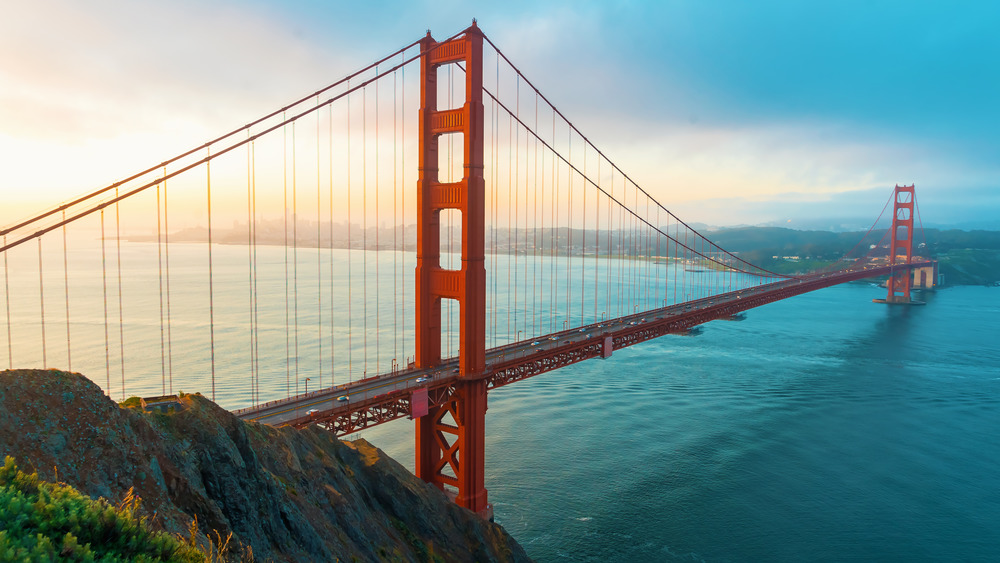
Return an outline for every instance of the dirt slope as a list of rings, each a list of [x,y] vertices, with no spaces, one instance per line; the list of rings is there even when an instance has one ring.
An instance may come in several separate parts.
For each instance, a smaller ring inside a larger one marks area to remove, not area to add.
[[[0,372],[0,459],[11,454],[23,468],[35,468],[43,478],[64,481],[88,495],[117,501],[133,486],[147,511],[168,531],[185,532],[195,516],[202,531],[215,530],[251,547],[258,561],[529,561],[524,551],[500,526],[485,521],[449,502],[441,492],[415,478],[411,473],[364,440],[341,442],[324,429],[278,429],[241,421],[202,396],[188,394],[181,399],[185,409],[172,414],[149,414],[120,407],[84,376],[52,370],[17,370]]]

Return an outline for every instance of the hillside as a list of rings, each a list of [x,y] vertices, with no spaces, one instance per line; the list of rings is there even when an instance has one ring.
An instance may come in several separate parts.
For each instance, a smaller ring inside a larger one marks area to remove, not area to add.
[[[200,530],[227,537],[251,549],[257,561],[528,561],[525,551],[498,525],[484,521],[448,501],[444,494],[414,477],[411,473],[366,441],[342,442],[323,429],[278,429],[239,420],[200,395],[183,395],[180,413],[150,414],[120,407],[84,376],[51,370],[0,371],[0,457],[13,456],[22,469],[37,471],[42,479],[67,483],[93,498],[103,497],[117,504],[132,488],[153,522],[168,532],[186,534],[195,516]]]
[[[773,227],[745,227],[730,229],[722,229],[711,233],[710,238],[724,248],[734,252],[750,262],[775,272],[792,274],[806,272],[827,266],[852,250],[866,233],[859,232],[806,231]],[[974,231],[925,229],[915,235],[914,244],[924,243],[929,251],[917,250],[939,262],[939,270],[944,276],[944,285],[992,285],[1000,283],[1000,231]],[[885,230],[876,230],[869,235],[862,250],[867,250],[867,243],[880,242]],[[793,261],[784,257],[799,257]]]

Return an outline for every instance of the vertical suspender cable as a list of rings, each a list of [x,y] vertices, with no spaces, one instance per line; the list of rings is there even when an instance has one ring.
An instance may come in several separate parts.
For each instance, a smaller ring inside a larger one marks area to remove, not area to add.
[[[67,360],[67,371],[72,372],[71,353],[71,338],[70,315],[70,300],[69,289],[67,235],[67,229],[65,223],[62,227],[63,243],[64,288],[65,296],[66,326]],[[65,222],[65,209],[62,212],[62,218]]]
[[[668,258],[670,258],[667,263],[671,263],[673,267],[673,297],[672,304],[677,304],[677,287],[678,253],[677,242],[679,223],[674,223],[675,233],[672,240],[673,244],[673,253],[670,252],[670,243],[668,240]]]
[[[367,128],[367,97],[366,87],[362,89],[363,94],[362,115],[362,165],[363,207],[362,226],[363,244],[362,248],[363,264],[363,313],[364,329],[363,333],[364,343],[364,377],[368,376],[368,349],[367,345],[368,329],[368,317],[367,313],[368,299],[367,257],[368,253],[367,238]]]
[[[598,317],[598,296],[600,292],[598,288],[600,243],[600,189],[595,194],[594,201],[595,199],[595,238],[594,261],[594,303],[593,322],[597,323]],[[599,186],[601,182],[601,161],[603,160],[598,154],[597,171],[597,181]]]
[[[619,299],[618,308],[616,316],[619,317],[623,316],[626,304],[625,283],[624,275],[625,271],[625,212],[624,203],[627,197],[626,188],[626,180],[623,176],[623,185],[622,204],[619,204],[618,221],[618,234],[619,238],[618,251],[618,280],[619,284],[618,295]]]
[[[401,183],[400,198],[400,211],[402,223],[402,247],[404,251],[406,247],[405,202],[406,184],[405,175],[407,169],[405,163],[405,129],[406,117],[405,110],[406,106],[405,89],[405,66],[401,67],[400,81],[401,85],[400,90],[401,105],[400,112],[400,137],[404,147],[400,152]],[[402,324],[404,331],[407,325],[406,316],[406,305],[407,301],[405,297],[402,300]],[[403,288],[407,287],[406,280],[406,275],[405,260],[402,268],[403,282]],[[406,343],[404,338],[404,348]]]
[[[655,260],[656,264],[656,294],[654,298],[654,308],[665,306],[666,296],[666,277],[664,280],[664,297],[662,301],[659,298],[659,292],[660,284],[659,280],[660,274],[659,262],[662,260],[661,249],[662,235],[658,232],[655,236],[656,240],[656,256]],[[661,229],[660,220],[660,212],[659,207],[657,207],[656,214],[656,224],[658,229]],[[666,276],[666,271],[664,268],[664,276]]]
[[[294,342],[294,364],[295,386],[296,396],[299,392],[299,331],[298,290],[298,247],[297,226],[298,222],[297,209],[297,183],[296,122],[292,121],[292,128],[292,206],[292,212],[293,284]]]
[[[351,220],[351,193],[352,189],[351,178],[351,125],[350,98],[348,94],[346,103],[347,111],[347,164],[346,168],[347,174],[347,232],[348,250],[347,254],[348,288],[348,329],[347,333],[348,345],[348,373],[349,381],[353,381],[353,352],[352,339],[353,317],[352,313],[353,307],[352,291],[353,287],[352,267],[353,257],[353,252],[351,232],[352,227]],[[350,84],[348,80],[347,87],[350,92]]]
[[[216,374],[215,361],[215,342],[214,319],[214,279],[212,245],[212,225],[211,196],[211,172],[210,167],[211,161],[207,161],[206,166],[207,224],[208,233],[207,237],[208,241],[208,263],[209,315],[210,343],[211,365],[211,376],[212,400],[216,401],[216,389],[215,378]],[[209,154],[211,149],[206,149]]]
[[[283,152],[283,229],[284,273],[285,336],[286,346],[286,396],[291,397],[291,338],[290,329],[291,321],[289,305],[290,298],[289,277],[288,242],[288,187],[287,156],[288,152],[287,145],[287,126],[283,126],[282,130]],[[281,118],[285,119],[284,111]]]
[[[116,197],[115,208],[116,230],[117,267],[119,314],[120,359],[122,386],[122,399],[125,400],[125,365],[124,342],[123,304],[122,289],[121,260],[120,212],[118,198],[118,191],[117,187],[115,191]]]
[[[630,314],[636,311],[640,294],[641,286],[637,279],[638,253],[639,236],[638,231],[638,227],[635,214],[629,212],[630,232],[630,249],[629,272],[630,298],[628,312]],[[638,210],[638,189],[634,188],[634,195],[635,193],[633,208]]]
[[[583,198],[581,213],[583,223],[581,230],[582,235],[581,254],[581,266],[580,281],[581,293],[580,297],[581,309],[580,317],[578,324],[582,325],[586,324],[584,312],[586,291],[585,286],[585,262],[587,235],[586,225],[586,214],[587,210],[586,201],[587,186],[586,182],[587,160],[587,147],[584,143],[583,152],[583,177],[581,178]]]
[[[685,303],[690,300],[687,291],[688,268],[686,267],[688,259],[688,229],[685,227],[684,236],[684,259],[681,266],[685,269],[682,275],[682,299]]]
[[[622,302],[620,316],[624,315],[631,311],[631,298],[632,294],[631,273],[631,246],[633,241],[632,234],[631,216],[628,212],[627,201],[627,180],[623,177],[623,183],[622,204],[620,210],[620,217],[622,229],[623,244],[621,248],[621,268]]]
[[[253,364],[255,368],[255,378],[252,389],[253,404],[259,404],[260,384],[259,339],[258,288],[257,284],[258,272],[257,249],[256,204],[255,152],[255,142],[250,142],[251,180],[251,221],[253,225],[251,241],[252,267],[251,271],[252,283],[251,291],[253,296],[252,309],[253,324],[252,331],[253,353]]]
[[[537,192],[532,205],[530,194],[538,188],[533,183],[537,174],[537,140],[532,144],[531,139],[532,129],[525,124],[525,153],[524,184],[525,238],[524,242],[525,252],[524,293],[524,330],[526,338],[535,336],[534,325],[537,308],[535,303],[537,295],[537,282],[536,278],[537,260],[535,250],[537,235]],[[534,108],[537,122],[537,101]],[[531,327],[529,330],[529,316]],[[529,268],[531,273],[529,280]]]
[[[106,393],[110,396],[111,392],[110,381],[110,352],[109,331],[108,312],[106,258],[106,243],[105,230],[104,209],[100,209],[101,231],[102,278],[103,296],[105,349],[106,371]]]
[[[321,205],[321,191],[322,187],[321,170],[321,113],[317,109],[316,114],[316,177],[317,181],[316,216],[316,260],[317,268],[316,273],[317,285],[317,354],[319,383],[317,389],[323,389],[322,379],[323,375],[323,326],[322,303],[322,264]],[[320,107],[319,96],[316,100],[316,108]]]
[[[533,239],[532,252],[533,258],[532,323],[532,338],[538,335],[537,319],[538,313],[541,308],[538,273],[540,258],[538,249],[539,215],[539,206],[538,197],[540,190],[539,170],[538,168],[539,142],[536,134],[534,138],[533,173],[533,193],[534,197],[533,222]],[[538,132],[538,97],[537,92],[534,97],[535,107],[534,131]]]
[[[524,191],[525,189],[523,223],[516,221],[520,228],[518,248],[518,254],[515,258],[523,253],[524,261],[518,265],[516,275],[521,275],[521,287],[520,296],[522,312],[520,318],[523,334],[527,334],[528,303],[527,278],[528,259],[527,254],[528,230],[528,186],[527,182],[528,160],[528,133],[525,127],[525,143],[523,147],[525,158],[525,176]],[[515,167],[517,177],[515,181],[517,192],[514,197],[516,201],[520,201],[520,156],[522,149],[520,142],[520,133],[521,125],[518,123],[516,136],[517,144],[517,151]],[[520,101],[519,84],[518,80],[516,111],[520,122],[519,105]],[[517,215],[521,214],[516,210]],[[517,207],[520,208],[520,202]]]
[[[642,228],[646,231],[644,261],[644,268],[646,283],[646,295],[644,309],[655,307],[658,297],[658,286],[659,274],[658,265],[650,262],[652,247],[651,237],[653,236],[653,231],[647,226]],[[645,216],[650,219],[649,204],[649,196],[646,194]],[[655,226],[659,229],[659,214],[657,209]],[[654,269],[655,281],[653,276],[648,275],[650,266]],[[650,283],[653,287],[652,292],[652,302],[650,302]],[[659,235],[657,233],[657,240]]]
[[[514,211],[514,240],[510,247],[511,251],[514,255],[513,281],[514,307],[514,325],[513,332],[515,340],[519,340],[518,317],[518,302],[519,294],[518,290],[519,250],[518,246],[520,238],[518,234],[519,220],[519,183],[520,125],[516,125],[514,131],[514,160],[513,183]],[[515,116],[519,121],[519,93],[520,77],[518,76],[516,81],[515,94]]]
[[[168,191],[167,182],[165,178],[162,183],[163,191],[163,212],[164,252],[166,303],[166,315],[167,347],[166,351],[167,359],[167,372],[168,392],[172,394],[172,344],[170,282],[169,237]],[[166,176],[166,169],[164,166],[164,176]]]
[[[335,346],[336,338],[335,323],[334,274],[334,254],[333,250],[334,240],[334,213],[333,162],[334,153],[333,144],[333,107],[331,103],[328,108],[329,153],[328,157],[329,175],[328,195],[329,215],[329,245],[328,249],[329,263],[330,307],[330,366],[331,374],[330,383],[331,387],[335,385]]]
[[[639,207],[639,199],[638,188],[634,186],[634,197],[633,208],[635,211],[631,215],[633,243],[632,274],[632,283],[634,290],[634,294],[632,312],[636,312],[641,304],[644,296],[644,286],[641,274],[641,268],[642,264],[641,259],[643,252],[643,241],[641,229],[638,219]]]
[[[658,289],[655,283],[652,282],[653,277],[649,275],[651,247],[652,249],[650,238],[652,235],[652,230],[647,226],[642,227],[646,234],[644,241],[643,266],[643,276],[645,280],[646,293],[644,299],[643,310],[650,308],[650,301],[651,297],[650,284],[653,283],[653,289],[652,302],[655,303]],[[649,198],[647,194],[646,197],[644,214],[647,221],[650,217],[649,206]],[[655,227],[659,227],[658,220]],[[658,269],[656,275],[658,281]]]
[[[559,183],[558,166],[555,152],[553,152],[553,177],[552,184],[553,188],[552,209],[552,242],[551,246],[552,262],[552,274],[551,278],[552,282],[552,300],[550,322],[550,332],[555,332],[555,323],[558,316],[558,304],[560,301],[556,294],[556,288],[558,285],[558,271],[555,266],[556,246],[556,234],[558,230],[559,209],[558,208]],[[556,127],[555,114],[553,114],[552,133],[552,143],[554,149],[556,141]]]
[[[634,199],[631,207],[626,207],[630,227],[630,241],[628,266],[629,270],[628,279],[629,289],[629,305],[627,309],[627,315],[636,312],[641,294],[641,284],[638,277],[638,260],[640,249],[640,237],[636,217],[636,213],[638,213],[638,191],[634,188]]]
[[[393,227],[393,327],[393,358],[397,361],[399,357],[398,348],[399,327],[398,323],[399,311],[399,273],[397,269],[398,265],[397,199],[397,125],[398,121],[397,116],[398,103],[397,98],[398,87],[397,83],[398,73],[394,71],[393,76],[393,191],[393,211],[392,215]]]
[[[549,228],[548,232],[549,246],[549,262],[548,266],[549,274],[549,298],[548,302],[549,318],[549,333],[553,332],[553,317],[557,299],[555,295],[554,273],[555,255],[555,250],[554,246],[556,225],[555,222],[555,204],[556,200],[555,181],[556,154],[553,149],[552,154],[551,175],[550,186],[551,194],[549,206]],[[551,145],[554,147],[555,141],[555,115],[553,112]]]
[[[613,204],[609,194],[608,199],[608,218],[606,226],[607,230],[607,249],[605,295],[606,299],[605,308],[605,314],[610,316],[611,312],[611,308],[612,250]],[[609,190],[613,191],[614,183],[614,167],[611,168],[610,175],[610,186]]]
[[[379,298],[381,293],[380,289],[379,264],[380,260],[379,247],[380,235],[379,208],[379,192],[380,188],[379,173],[379,80],[375,80],[375,155],[374,159],[375,169],[375,254],[375,282],[373,286],[375,293],[375,372],[379,373],[380,357],[380,307]],[[376,78],[379,78],[377,65],[375,69]]]
[[[156,185],[157,241],[158,274],[159,294],[159,310],[160,332],[161,372],[161,394],[166,396],[166,357],[165,336],[164,313],[163,276],[162,267],[162,237],[160,199],[160,185]]]
[[[10,308],[9,272],[8,261],[8,251],[4,251],[3,255],[4,259],[4,287],[7,335],[8,365],[8,369],[13,369],[12,342],[12,332]],[[7,238],[4,234],[3,241],[5,247],[7,243]]]
[[[512,172],[513,152],[513,143],[510,142],[514,136],[513,124],[514,118],[508,111],[508,171],[507,175],[508,181],[508,190],[507,239],[507,284],[506,288],[507,300],[507,309],[506,313],[507,321],[507,325],[505,333],[507,343],[513,341],[512,334],[516,335],[516,328],[514,333],[511,332],[511,307],[512,287],[511,276],[513,269],[512,259],[514,251],[512,247],[511,227],[512,221]]]
[[[254,279],[253,262],[253,232],[254,224],[253,201],[253,141],[247,143],[247,299],[247,314],[250,318],[250,330],[248,335],[250,342],[250,403],[256,405],[254,391],[257,387],[257,365],[254,359],[257,348],[253,338],[256,327],[253,312],[254,302],[253,283]],[[251,131],[247,128],[247,138]]]
[[[42,239],[39,236],[37,239],[38,255],[39,286],[40,308],[40,321],[41,333],[42,355],[42,367],[48,369],[46,344],[45,325],[44,290],[43,279]]]
[[[492,280],[491,286],[492,292],[491,306],[492,320],[492,339],[493,347],[497,347],[497,328],[498,324],[497,311],[498,284],[499,278],[498,274],[497,239],[498,234],[499,204],[498,184],[499,180],[499,152],[498,148],[499,140],[499,109],[495,100],[491,98],[492,109],[491,124],[491,161],[492,165],[491,176],[491,200],[492,212],[491,235],[491,269],[490,276]],[[496,57],[496,88],[498,97],[500,88],[499,77],[499,57]]]
[[[566,274],[566,308],[563,329],[568,325],[571,315],[572,283],[572,274],[571,270],[573,246],[573,235],[572,230],[573,224],[572,201],[573,192],[572,191],[574,173],[570,164],[567,164],[567,194],[566,203],[567,207]],[[568,127],[568,148],[567,163],[572,163],[572,129]]]

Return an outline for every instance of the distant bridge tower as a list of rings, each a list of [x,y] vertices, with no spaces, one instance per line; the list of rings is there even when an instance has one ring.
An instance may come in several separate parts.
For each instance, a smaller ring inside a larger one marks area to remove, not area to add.
[[[483,35],[474,21],[461,37],[439,44],[428,34],[421,42],[421,86],[419,120],[419,152],[416,289],[416,368],[428,368],[440,365],[442,357],[441,310],[443,298],[458,301],[460,315],[459,378],[455,385],[441,392],[450,394],[416,421],[416,476],[444,490],[446,485],[457,490],[455,503],[489,518],[493,517],[484,482],[485,413],[487,408],[487,393],[485,377],[486,329],[485,212],[483,70]],[[443,270],[440,261],[440,210],[455,209],[461,213],[461,270]],[[464,62],[466,82],[465,104],[461,107],[437,110],[437,80],[439,66]],[[439,182],[439,138],[450,134],[462,134],[464,147],[463,179],[455,183]]]
[[[911,263],[913,248],[913,233],[914,195],[915,185],[907,186],[896,185],[894,196],[894,211],[892,223],[889,262],[891,266],[899,263]],[[912,286],[912,275],[910,270],[905,269],[894,272],[887,281],[888,294],[886,299],[886,303],[911,303],[910,293]]]

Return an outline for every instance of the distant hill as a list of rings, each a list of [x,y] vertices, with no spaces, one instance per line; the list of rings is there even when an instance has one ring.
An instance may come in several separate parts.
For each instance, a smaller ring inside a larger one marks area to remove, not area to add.
[[[781,273],[805,272],[834,263],[851,251],[865,236],[865,232],[806,231],[775,227],[740,227],[715,231],[709,235],[712,240],[724,248],[759,266]],[[941,229],[925,229],[916,233],[914,240],[917,245],[924,244],[917,253],[939,261],[939,269],[946,285],[993,285],[1000,282],[1000,231]],[[886,230],[876,230],[869,234],[854,257],[868,251],[868,244],[879,244]]]
[[[761,267],[781,273],[801,273],[831,265],[856,248],[853,259],[867,252],[871,244],[879,245],[886,230],[859,231],[802,230],[782,227],[759,227],[746,226],[721,228],[695,223],[690,226],[722,247]],[[915,234],[915,243],[921,246],[919,252],[939,261],[947,284],[992,284],[1000,281],[1000,231],[926,228]],[[554,228],[523,228],[507,229],[487,227],[488,250],[503,254],[563,256],[569,251],[576,254],[583,250],[600,255],[613,254],[630,245],[629,230],[605,230]],[[416,225],[389,227],[370,227],[366,230],[355,224],[324,224],[317,229],[316,223],[300,222],[297,242],[288,238],[287,226],[275,220],[258,224],[257,244],[286,245],[296,244],[300,247],[321,247],[416,251]],[[248,244],[246,225],[237,224],[231,229],[214,231],[213,241],[223,244]],[[207,231],[202,228],[191,228],[171,234],[172,242],[207,241]],[[442,235],[442,247],[461,248],[461,226],[455,226]],[[129,236],[132,241],[156,241],[156,237]],[[662,226],[664,233],[675,233],[674,227]]]

